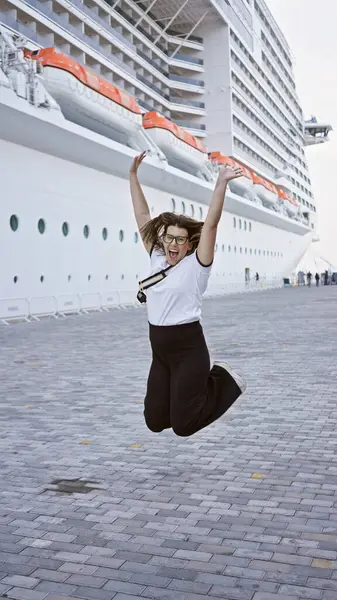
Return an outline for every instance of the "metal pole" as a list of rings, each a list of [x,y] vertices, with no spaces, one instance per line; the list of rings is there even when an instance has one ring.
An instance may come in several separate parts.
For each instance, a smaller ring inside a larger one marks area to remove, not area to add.
[[[187,4],[189,0],[185,0],[184,2],[176,12],[175,14],[169,21],[165,27],[157,37],[154,42],[155,46],[157,44],[159,40],[166,31],[171,25],[174,21],[178,15],[183,9]]]
[[[179,51],[183,45],[186,40],[188,40],[188,39],[203,20],[205,18],[209,11],[206,11],[202,16],[192,28],[186,37],[185,37],[180,45],[178,45],[176,49],[170,57],[172,59]]]

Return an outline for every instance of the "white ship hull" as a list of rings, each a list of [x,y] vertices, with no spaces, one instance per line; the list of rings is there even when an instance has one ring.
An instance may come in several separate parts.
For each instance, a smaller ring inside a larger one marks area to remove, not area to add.
[[[26,314],[57,313],[74,310],[135,302],[138,280],[147,275],[149,267],[148,257],[140,242],[132,209],[127,173],[134,151],[113,141],[64,120],[51,121],[37,109],[11,105],[0,100],[0,152],[2,164],[1,186],[2,190],[0,229],[3,257],[0,285],[0,318],[5,319]],[[209,286],[209,294],[215,294],[246,289],[249,278],[253,286],[255,271],[260,275],[259,285],[281,285],[283,278],[290,276],[311,241],[312,235],[304,225],[229,192],[218,231],[216,255]],[[142,167],[141,178],[152,215],[173,210],[173,199],[176,211],[205,219],[213,185],[153,159],[148,159]],[[17,216],[18,228],[14,232],[10,226],[10,217]],[[45,230],[42,234],[37,225],[42,218]],[[67,237],[61,228],[65,222],[68,228]],[[90,230],[87,238],[84,234],[85,225]],[[108,236],[103,239],[104,227]]]

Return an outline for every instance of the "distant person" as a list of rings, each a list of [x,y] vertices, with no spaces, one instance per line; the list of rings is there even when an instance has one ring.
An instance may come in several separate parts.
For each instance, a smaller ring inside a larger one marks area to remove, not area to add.
[[[320,282],[320,276],[316,271],[315,278],[316,282],[316,286],[318,287]]]
[[[307,274],[307,283],[308,287],[311,287],[312,273],[309,271]]]
[[[255,277],[256,282],[259,282],[259,274],[257,271]]]
[[[149,208],[138,179],[138,170],[147,153],[143,152],[133,160],[130,170],[130,189],[136,221],[145,247],[150,256],[151,266],[150,277],[141,282],[137,297],[140,302],[147,302],[150,341],[152,349],[152,363],[148,378],[144,414],[146,424],[151,431],[158,432],[171,428],[179,436],[190,436],[214,422],[226,412],[246,389],[246,382],[225,363],[217,363],[210,369],[210,359],[200,320],[201,316],[202,296],[206,290],[213,262],[217,229],[223,210],[224,200],[228,182],[242,175],[242,169],[225,166],[221,168],[204,223],[183,215],[165,212],[151,220]]]
[[[328,271],[326,270],[324,274],[324,285],[328,285]]]

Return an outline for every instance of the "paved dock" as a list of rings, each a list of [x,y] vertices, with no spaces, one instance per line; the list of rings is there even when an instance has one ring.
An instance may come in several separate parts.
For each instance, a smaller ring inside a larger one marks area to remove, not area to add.
[[[178,600],[337,600],[337,286],[330,287],[285,289],[246,294],[205,301],[203,326],[214,358],[225,358],[245,374],[249,387],[240,406],[233,408],[224,419],[191,438],[178,438],[170,431],[157,435],[147,431],[142,418],[142,404],[150,358],[145,310],[133,308],[0,328],[0,596],[21,600],[132,600],[138,599]]]

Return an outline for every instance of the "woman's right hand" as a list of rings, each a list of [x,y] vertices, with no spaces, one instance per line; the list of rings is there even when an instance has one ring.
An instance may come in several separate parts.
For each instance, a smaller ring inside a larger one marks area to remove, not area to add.
[[[138,170],[139,167],[142,162],[147,154],[147,152],[145,151],[138,155],[134,158],[130,168],[130,174],[137,174]]]

